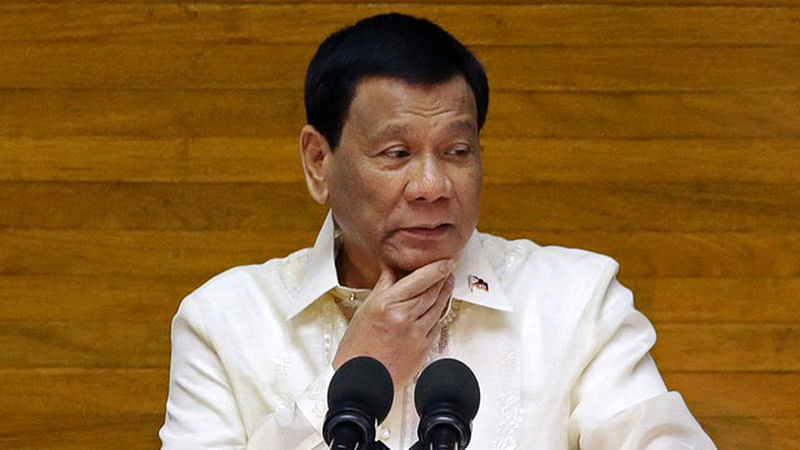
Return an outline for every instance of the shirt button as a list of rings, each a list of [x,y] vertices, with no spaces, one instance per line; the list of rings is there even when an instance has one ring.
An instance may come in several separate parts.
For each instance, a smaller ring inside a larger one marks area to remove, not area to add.
[[[384,441],[385,441],[391,438],[391,430],[387,427],[381,427],[379,431],[379,440]]]

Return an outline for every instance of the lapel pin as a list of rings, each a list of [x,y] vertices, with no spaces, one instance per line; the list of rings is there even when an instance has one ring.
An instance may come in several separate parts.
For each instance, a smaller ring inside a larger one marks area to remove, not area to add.
[[[488,283],[482,279],[474,275],[468,275],[468,281],[469,289],[471,293],[476,289],[481,290],[488,293],[489,289]]]

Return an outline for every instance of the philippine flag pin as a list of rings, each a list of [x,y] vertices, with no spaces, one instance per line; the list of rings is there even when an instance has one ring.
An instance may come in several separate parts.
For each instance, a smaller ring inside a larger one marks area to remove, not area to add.
[[[488,283],[481,278],[470,274],[468,277],[468,284],[470,292],[474,292],[476,289],[481,290],[485,292],[489,292],[489,287]]]

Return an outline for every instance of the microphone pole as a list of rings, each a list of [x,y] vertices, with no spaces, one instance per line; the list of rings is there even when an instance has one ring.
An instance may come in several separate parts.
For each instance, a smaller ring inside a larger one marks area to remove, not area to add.
[[[360,443],[361,434],[355,427],[349,426],[342,426],[337,432],[330,444],[330,450],[346,450],[351,449],[355,450],[360,448]]]

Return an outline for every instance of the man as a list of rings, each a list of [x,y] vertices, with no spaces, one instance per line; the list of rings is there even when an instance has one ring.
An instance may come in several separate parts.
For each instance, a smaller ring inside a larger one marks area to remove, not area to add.
[[[377,435],[391,449],[408,449],[416,440],[417,419],[413,403],[414,378],[427,363],[444,355],[460,359],[472,368],[480,382],[483,400],[474,424],[471,449],[711,449],[715,447],[692,417],[678,393],[668,393],[648,352],[656,337],[650,323],[633,308],[631,293],[615,280],[617,264],[609,258],[584,251],[539,246],[527,240],[511,241],[476,232],[482,172],[479,132],[486,117],[489,87],[480,62],[450,35],[429,21],[394,14],[371,17],[332,35],[320,47],[309,65],[305,90],[308,123],[300,133],[300,150],[309,193],[331,209],[313,248],[258,265],[235,268],[212,279],[184,300],[173,322],[173,348],[167,418],[160,433],[165,449],[325,449],[320,431],[326,410],[325,395],[333,371],[350,358],[367,354],[385,363],[396,387],[393,407]]]

